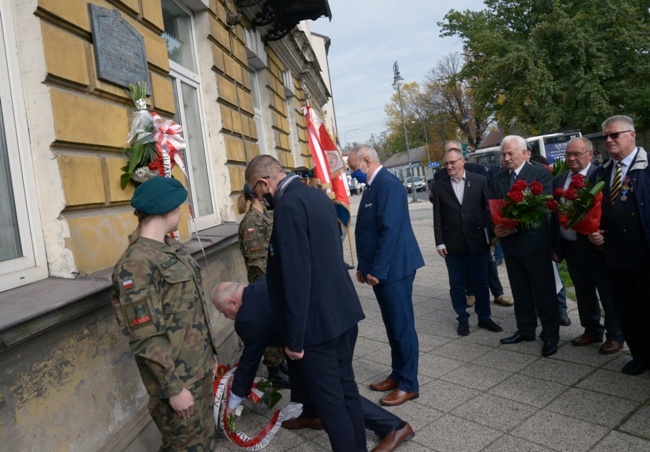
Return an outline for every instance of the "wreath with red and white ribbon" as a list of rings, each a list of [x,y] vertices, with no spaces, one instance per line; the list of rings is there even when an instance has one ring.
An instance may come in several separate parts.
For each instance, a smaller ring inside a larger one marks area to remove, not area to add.
[[[281,409],[274,412],[269,422],[261,431],[251,438],[246,433],[232,430],[230,429],[226,409],[229,402],[233,377],[237,366],[236,366],[216,378],[214,384],[214,417],[217,428],[223,431],[225,436],[232,442],[243,449],[250,451],[255,451],[266,447],[277,432],[284,421],[296,418],[302,413],[302,404],[290,404]],[[253,390],[250,397],[257,403],[260,399],[258,394]]]

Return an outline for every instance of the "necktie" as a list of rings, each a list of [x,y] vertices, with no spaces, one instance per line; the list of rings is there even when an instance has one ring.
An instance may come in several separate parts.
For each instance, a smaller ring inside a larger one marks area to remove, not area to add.
[[[619,195],[621,190],[622,166],[622,162],[616,162],[616,171],[614,177],[612,181],[610,193],[610,201],[613,206]]]
[[[517,175],[515,171],[511,171],[510,174],[510,182],[509,187],[512,187],[516,179]]]

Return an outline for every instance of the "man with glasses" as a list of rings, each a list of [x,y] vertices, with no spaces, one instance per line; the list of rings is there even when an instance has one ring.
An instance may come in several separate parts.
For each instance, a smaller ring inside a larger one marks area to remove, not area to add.
[[[469,327],[465,285],[467,272],[471,274],[476,297],[475,310],[478,317],[478,327],[494,332],[504,331],[491,318],[488,282],[487,278],[491,236],[491,225],[488,204],[488,186],[486,177],[465,171],[465,161],[460,151],[453,149],[444,154],[444,164],[449,176],[435,183],[433,187],[434,207],[434,232],[438,254],[445,259],[449,277],[451,302],[457,316],[458,323],[457,332],[460,336],[467,336],[470,332]]]
[[[617,115],[606,119],[602,125],[603,134],[607,151],[611,158],[594,172],[590,178],[593,183],[600,180],[605,182],[600,230],[589,235],[589,240],[596,245],[604,246],[607,275],[613,294],[614,303],[622,331],[633,358],[622,368],[622,372],[631,375],[638,375],[650,368],[650,338],[647,331],[650,323],[650,305],[647,294],[650,271],[650,172],[647,152],[635,143],[635,130],[633,121],[629,116]]]
[[[580,322],[584,330],[583,334],[573,339],[571,343],[574,346],[586,346],[603,341],[603,335],[606,334],[606,340],[598,351],[602,354],[613,354],[622,349],[624,341],[613,302],[613,298],[604,263],[604,254],[591,244],[586,236],[571,229],[565,230],[554,220],[556,238],[556,254],[559,261],[566,259],[568,270],[575,287]],[[573,177],[588,178],[596,171],[596,166],[591,163],[593,156],[593,146],[590,140],[583,137],[571,139],[567,146],[565,156],[568,170],[557,175],[553,180],[554,189],[568,189]],[[599,298],[605,313],[604,326],[601,322],[601,313]]]
[[[550,255],[552,240],[550,222],[547,220],[537,229],[507,228],[502,225],[495,225],[495,234],[501,239],[505,258],[506,266],[513,293],[517,332],[511,336],[501,339],[502,344],[513,344],[525,341],[534,341],[538,315],[542,325],[540,337],[543,342],[542,355],[546,357],[556,353],[559,340],[559,311],[557,305],[553,265]],[[515,181],[522,180],[529,184],[536,181],[543,185],[543,193],[548,195],[552,193],[552,173],[546,168],[532,165],[526,161],[527,149],[525,140],[519,136],[511,135],[503,138],[501,146],[502,154],[502,164],[506,169],[494,175],[491,181],[491,198],[503,199]]]
[[[352,367],[353,349],[358,329],[357,325],[364,315],[352,281],[344,266],[335,208],[327,195],[300,182],[296,174],[286,175],[280,163],[270,155],[260,155],[251,160],[245,171],[245,178],[254,195],[263,198],[267,208],[275,211],[267,264],[267,282],[272,310],[276,315],[288,361],[291,385],[301,382],[306,386],[315,409],[329,438],[333,450],[342,452],[367,450],[362,409]]]

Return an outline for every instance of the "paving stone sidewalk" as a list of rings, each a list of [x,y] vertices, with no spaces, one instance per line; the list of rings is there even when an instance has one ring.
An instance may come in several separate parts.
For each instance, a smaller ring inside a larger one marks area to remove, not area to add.
[[[516,331],[513,308],[492,305],[492,318],[504,328],[504,333],[492,333],[476,327],[477,320],[471,308],[470,335],[462,338],[456,334],[456,321],[449,297],[446,266],[435,250],[430,202],[410,203],[411,220],[427,265],[416,274],[413,299],[420,350],[419,372],[420,397],[401,406],[389,409],[411,424],[417,435],[400,447],[400,451],[478,452],[607,451],[650,451],[650,372],[634,377],[620,373],[620,368],[630,359],[628,351],[608,356],[598,354],[598,344],[585,347],[572,347],[569,340],[582,333],[575,302],[567,299],[572,326],[562,328],[559,352],[550,358],[541,357],[541,341],[511,345],[501,345],[499,339]],[[361,393],[371,400],[379,400],[381,394],[368,390],[368,384],[386,377],[390,371],[390,351],[381,315],[371,288],[355,282],[366,316],[360,325],[354,363],[356,378]],[[288,431],[282,428],[265,451],[324,451],[330,449],[327,435],[321,431]],[[239,427],[250,435],[258,432],[270,413],[247,412]],[[217,450],[234,451],[241,450],[220,436]],[[505,266],[499,266],[500,277],[507,295],[511,295]],[[369,451],[379,441],[372,432],[367,433]],[[352,196],[352,215],[356,215],[360,197]],[[346,239],[346,260],[351,263],[349,245]],[[288,400],[288,391],[283,391],[283,404]]]

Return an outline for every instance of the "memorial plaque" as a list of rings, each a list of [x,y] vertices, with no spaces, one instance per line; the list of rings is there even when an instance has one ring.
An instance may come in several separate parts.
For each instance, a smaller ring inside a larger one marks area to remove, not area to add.
[[[147,81],[147,95],[151,94],[148,68],[143,36],[121,16],[117,10],[111,11],[105,8],[90,4],[90,11],[94,49],[97,68],[97,77],[102,80],[128,89],[128,84],[134,84],[139,81]]]

